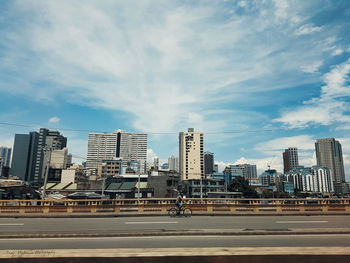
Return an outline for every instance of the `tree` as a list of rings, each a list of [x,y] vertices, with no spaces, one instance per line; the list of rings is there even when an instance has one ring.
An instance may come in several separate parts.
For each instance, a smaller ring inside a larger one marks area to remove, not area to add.
[[[257,198],[258,196],[258,195],[255,189],[251,186],[249,184],[248,180],[247,180],[243,177],[239,176],[230,181],[228,189],[232,192],[242,192],[243,196],[249,198]]]

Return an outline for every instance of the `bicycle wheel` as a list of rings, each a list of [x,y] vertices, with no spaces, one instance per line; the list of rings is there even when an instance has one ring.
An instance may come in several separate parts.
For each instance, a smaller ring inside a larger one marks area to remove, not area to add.
[[[177,209],[176,208],[172,208],[168,210],[168,215],[171,217],[176,217],[177,213]]]
[[[191,217],[192,213],[192,210],[190,208],[186,207],[183,211],[183,216],[187,217]]]

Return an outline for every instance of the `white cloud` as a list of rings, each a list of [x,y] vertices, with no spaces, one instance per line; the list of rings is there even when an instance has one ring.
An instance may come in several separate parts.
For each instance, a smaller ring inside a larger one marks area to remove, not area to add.
[[[324,75],[325,86],[321,87],[321,96],[304,102],[304,105],[296,108],[290,109],[283,113],[281,117],[274,120],[276,122],[282,122],[290,127],[296,128],[297,127],[306,127],[315,124],[330,125],[336,123],[341,123],[344,125],[350,124],[350,116],[346,113],[350,108],[350,106],[348,102],[341,100],[341,98],[350,96],[350,87],[347,83],[350,71],[350,58],[347,61],[335,67],[328,73]]]
[[[60,118],[56,117],[51,117],[48,122],[51,124],[56,124],[60,122]]]
[[[331,54],[333,56],[341,55],[344,51],[344,50],[340,48],[337,48],[333,50]]]
[[[282,160],[275,155],[273,156],[269,156],[261,158],[248,158],[242,157],[233,163],[236,164],[244,164],[246,163],[251,164],[255,164],[257,167],[257,174],[258,176],[270,167],[271,169],[275,169],[280,172],[282,171],[283,173],[283,164]]]
[[[264,2],[254,2],[255,8],[261,11],[257,16],[231,14],[226,20],[222,20],[220,14],[220,5],[201,4],[176,6],[175,2],[135,2],[131,3],[114,1],[101,3],[88,2],[83,4],[77,2],[63,1],[42,1],[16,2],[16,10],[24,17],[29,17],[23,25],[23,31],[17,27],[14,31],[3,35],[8,47],[6,66],[15,71],[19,64],[27,79],[9,91],[32,96],[39,100],[49,98],[54,99],[56,94],[62,94],[71,103],[122,111],[132,114],[132,122],[135,129],[153,131],[171,131],[190,126],[194,123],[203,126],[205,122],[216,121],[202,114],[203,108],[214,108],[213,97],[220,98],[220,102],[240,101],[246,94],[282,88],[273,84],[278,73],[297,72],[303,64],[305,71],[316,72],[318,64],[313,57],[324,51],[315,46],[309,58],[303,49],[290,48],[290,43],[295,37],[287,34],[282,40],[280,29],[275,27],[275,18],[289,20],[291,24],[286,30],[295,30],[295,26],[304,20],[298,6],[289,6],[287,1],[274,1],[274,6]],[[38,79],[56,84],[51,87],[28,86]],[[242,88],[242,83],[263,78],[267,85],[246,85]],[[265,29],[269,31],[272,38],[277,39],[272,43],[266,39]],[[22,60],[28,54],[36,54],[31,58],[42,58],[39,60]],[[297,84],[306,80],[294,78]],[[237,4],[243,7],[245,2],[241,1]],[[138,8],[129,8],[136,3]],[[226,114],[225,119],[234,117]],[[287,87],[294,84],[288,81]],[[301,59],[295,61],[295,56]]]
[[[155,152],[154,153],[153,149],[147,149],[147,162],[149,163],[153,163],[155,158],[159,158]]]
[[[313,150],[314,148],[314,140],[312,136],[308,135],[298,135],[300,136],[284,137],[275,139],[257,144],[255,148],[254,149],[261,152],[268,152],[275,151],[281,153],[285,149],[291,147],[295,147],[299,149],[300,150]]]
[[[323,65],[323,61],[321,60],[319,60],[307,65],[301,66],[301,70],[304,72],[309,73],[316,73],[321,66]]]
[[[316,32],[320,32],[322,29],[322,27],[318,27],[311,24],[306,24],[301,26],[295,31],[295,35],[299,36],[302,35],[306,35]]]
[[[214,163],[218,165],[218,172],[220,173],[224,171],[224,170],[230,163],[225,162],[221,161],[214,161]]]
[[[276,9],[275,10],[275,15],[277,18],[286,19],[288,17],[288,13],[287,10],[289,6],[287,1],[285,0],[273,0]]]
[[[247,6],[247,5],[246,1],[240,1],[239,3],[238,1],[238,6],[243,8]]]

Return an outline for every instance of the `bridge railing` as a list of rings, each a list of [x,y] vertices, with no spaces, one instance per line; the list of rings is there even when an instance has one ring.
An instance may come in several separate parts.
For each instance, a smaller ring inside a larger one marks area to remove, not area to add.
[[[0,213],[18,213],[22,214],[33,213],[100,213],[144,212],[153,213],[151,212],[166,213],[169,208],[174,206],[176,198],[148,198],[144,199],[102,199],[60,200],[0,200]],[[342,212],[350,213],[350,198],[321,199],[233,199],[211,198],[188,198],[183,201],[187,205],[195,212],[210,213],[241,213],[246,212],[261,213],[265,212],[278,213],[291,213],[306,212],[333,213]]]

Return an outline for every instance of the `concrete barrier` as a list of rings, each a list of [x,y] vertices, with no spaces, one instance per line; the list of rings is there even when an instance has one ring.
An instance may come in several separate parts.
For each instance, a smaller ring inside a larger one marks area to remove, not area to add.
[[[85,214],[117,213],[122,214],[126,212],[145,213],[166,214],[168,209],[174,206],[175,199],[168,198],[166,199],[148,198],[150,199],[117,199],[113,200],[109,199],[101,200],[47,200],[43,201],[39,200],[0,200],[0,214],[16,214],[20,215],[49,214],[68,214],[87,213]],[[197,213],[223,214],[221,213],[238,214],[245,213],[264,214],[268,213],[273,214],[303,214],[307,213],[328,214],[350,214],[350,199],[253,199],[232,199],[193,198],[189,199],[185,199],[185,204],[191,208],[194,214]]]

